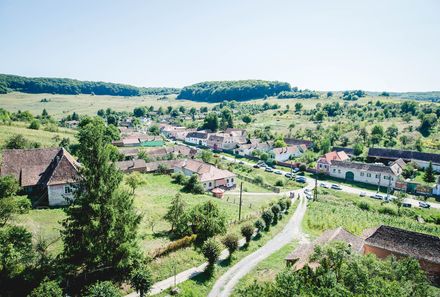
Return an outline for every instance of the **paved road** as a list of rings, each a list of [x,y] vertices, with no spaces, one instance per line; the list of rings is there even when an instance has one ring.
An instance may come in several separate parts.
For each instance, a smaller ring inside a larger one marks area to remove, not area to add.
[[[277,234],[274,238],[269,241],[262,247],[253,253],[249,255],[237,263],[223,274],[216,282],[208,296],[209,297],[224,297],[229,296],[240,279],[248,273],[260,262],[295,239],[303,241],[307,241],[305,234],[301,230],[300,226],[307,207],[307,201],[304,197],[301,198],[298,206],[294,214],[281,232]]]
[[[331,182],[319,181],[318,179],[318,184],[324,184],[328,187],[329,187],[333,184],[338,184],[344,192],[359,195],[364,192],[366,199],[373,195],[377,193],[375,192],[358,188],[345,185],[339,184],[335,182]],[[419,200],[418,200],[411,198],[405,198],[405,202],[409,203],[414,207],[419,207]],[[307,184],[312,185],[314,186],[315,182],[315,180],[311,178],[305,176]],[[430,202],[429,203],[432,208],[440,209],[440,203]],[[246,161],[240,160],[240,162],[244,165],[251,166],[255,165]],[[230,161],[236,161],[235,159],[227,156],[222,156],[222,159],[223,158]],[[291,171],[286,171],[279,169],[283,174],[283,175],[288,172],[290,172]],[[264,170],[262,169],[255,169],[258,170]]]

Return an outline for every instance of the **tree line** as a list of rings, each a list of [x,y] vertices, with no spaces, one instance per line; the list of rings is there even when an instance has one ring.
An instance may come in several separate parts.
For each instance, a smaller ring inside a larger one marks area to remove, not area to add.
[[[216,102],[227,101],[232,100],[241,101],[267,97],[270,96],[275,96],[283,91],[290,91],[291,87],[289,83],[276,81],[252,80],[240,80],[238,81],[217,81],[203,82],[184,87],[180,92],[177,99],[185,99],[197,101]]]
[[[175,88],[167,88],[163,87],[153,88],[137,87],[129,85],[105,82],[83,81],[65,78],[45,78],[41,77],[33,78],[18,76],[14,75],[0,74],[0,94],[5,94],[12,91],[37,94],[40,93],[47,93],[73,95],[80,94],[102,95],[123,96],[159,95],[164,95],[178,93],[179,89]]]

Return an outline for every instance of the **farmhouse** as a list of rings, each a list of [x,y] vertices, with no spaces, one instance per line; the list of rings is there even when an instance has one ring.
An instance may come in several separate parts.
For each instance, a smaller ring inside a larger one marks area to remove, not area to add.
[[[169,157],[176,158],[180,157],[189,158],[193,158],[197,154],[197,150],[184,145],[178,145],[176,146],[160,148],[148,151],[147,152],[147,156],[148,156],[154,159],[161,159]]]
[[[253,151],[268,152],[273,149],[273,141],[258,142],[252,141],[254,142],[250,141],[252,142],[248,144],[239,144],[237,148],[234,151],[234,153],[239,155],[242,156],[251,156]]]
[[[289,160],[292,157],[298,157],[302,155],[307,149],[308,148],[304,145],[294,145],[290,146],[272,149],[271,154],[275,161],[282,162]]]
[[[227,133],[225,132],[221,132],[209,135],[207,143],[207,146],[214,150],[231,150],[236,149],[238,145],[247,143],[247,139],[246,137],[241,135],[241,132],[233,132],[235,131]]]
[[[194,174],[197,174],[206,191],[207,190],[211,190],[218,187],[222,188],[227,189],[234,187],[236,183],[236,178],[235,174],[227,170],[218,169],[218,168],[212,165],[205,163],[201,161],[193,160],[184,160],[179,162],[174,165],[174,172],[181,172],[187,176],[190,176]]]
[[[209,131],[197,131],[195,132],[191,132],[187,134],[185,138],[185,142],[196,145],[206,147],[208,144]]]
[[[3,151],[3,159],[0,171],[0,176],[10,175],[14,176],[19,182],[20,186],[31,196],[35,198],[37,204],[43,204],[47,201],[48,206],[55,206],[66,205],[69,203],[69,199],[73,199],[73,191],[79,179],[79,165],[71,155],[63,148],[52,148],[48,149],[23,149],[9,150],[7,149]]]
[[[432,162],[433,168],[435,172],[440,172],[440,154],[428,153],[421,152],[415,151],[402,150],[381,148],[369,148],[368,154],[368,158],[371,160],[384,162],[385,164],[390,161],[394,161],[398,159],[402,159],[406,162],[412,162],[416,164],[420,168],[425,169],[429,166],[429,162]]]
[[[352,234],[341,227],[340,228],[325,231],[323,234],[312,243],[302,244],[291,253],[285,259],[287,266],[291,266],[295,269],[301,269],[307,264],[312,268],[317,266],[317,263],[308,263],[310,257],[313,253],[316,246],[321,246],[336,241],[342,241],[347,243],[351,247],[353,251],[358,253],[362,253],[363,247],[363,239]]]
[[[383,225],[374,229],[366,230],[364,234],[371,234],[364,240],[364,254],[372,253],[381,258],[385,258],[391,255],[395,256],[399,258],[404,257],[412,257],[418,260],[422,269],[425,270],[428,275],[433,282],[439,284],[440,282],[440,238],[435,236],[409,231],[393,227]]]
[[[322,157],[318,159],[316,168],[318,172],[328,174],[329,172],[330,166],[332,161],[336,160],[337,161],[344,161],[349,160],[349,158],[347,154],[343,151],[333,151],[328,153],[327,153]]]
[[[312,141],[300,139],[288,138],[284,138],[284,142],[289,146],[292,145],[305,145],[307,148],[308,149],[312,148],[314,145],[314,143]]]
[[[113,141],[112,144],[119,147],[153,147],[161,146],[165,145],[163,139],[159,136],[151,136],[140,133],[134,133],[119,139],[121,140]]]
[[[181,140],[185,140],[186,136],[188,133],[196,131],[196,129],[191,129],[184,127],[179,126],[175,126],[168,124],[161,124],[160,126],[160,130],[163,135],[167,138]]]
[[[405,163],[400,159],[387,166],[381,163],[374,163],[374,164],[358,162],[342,161],[333,160],[330,165],[328,174],[333,177],[347,180],[388,187],[389,186],[394,188],[397,181],[403,170]]]

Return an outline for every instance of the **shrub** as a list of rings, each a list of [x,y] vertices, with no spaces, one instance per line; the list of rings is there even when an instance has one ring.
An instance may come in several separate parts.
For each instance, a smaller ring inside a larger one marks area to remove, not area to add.
[[[38,287],[33,290],[29,296],[30,297],[63,297],[63,292],[58,283],[54,281],[49,281],[46,277],[39,285]]]
[[[277,224],[281,213],[281,210],[278,204],[276,204],[271,207],[271,210],[274,216],[273,220],[273,224]]]
[[[33,120],[30,124],[28,128],[30,129],[39,130],[41,124],[40,123],[38,120]]]
[[[245,237],[246,243],[249,243],[251,239],[254,232],[254,227],[248,223],[241,228],[241,234]]]
[[[189,246],[193,244],[196,240],[197,236],[195,234],[191,234],[193,235],[186,236],[180,239],[174,241],[170,243],[164,247],[159,248],[155,250],[151,258],[155,258],[163,256],[167,254]]]
[[[307,168],[306,165],[307,164],[301,164],[299,167],[299,168],[301,172],[305,172]]]
[[[257,176],[254,178],[254,182],[257,184],[261,184],[260,185],[264,183],[264,180],[262,176]]]
[[[393,215],[393,216],[397,215],[397,214],[396,210],[392,208],[387,206],[382,206],[384,207],[379,208],[378,212],[382,214]]]
[[[279,186],[280,187],[284,186],[284,181],[280,179],[275,182],[275,186]]]
[[[140,297],[144,297],[150,290],[153,284],[153,279],[151,271],[146,267],[145,266],[135,270],[131,273],[131,277],[130,282],[131,286],[138,292],[139,292]]]
[[[88,288],[87,292],[85,296],[88,297],[122,297],[122,295],[119,291],[119,290],[112,282],[108,281],[104,281],[100,282],[97,282]]]
[[[212,266],[215,264],[219,257],[221,253],[221,247],[219,243],[213,238],[209,238],[211,239],[206,240],[201,249],[202,253],[207,260],[209,265],[207,266]]]
[[[258,232],[262,231],[263,229],[264,231],[265,225],[263,221],[264,220],[259,219],[257,220],[256,220],[254,224],[255,228],[257,228]]]
[[[274,216],[273,212],[269,210],[265,210],[262,214],[262,218],[265,224],[266,229],[269,230],[271,225],[274,218]]]
[[[182,185],[186,184],[187,180],[188,180],[186,176],[183,173],[179,172],[178,173],[174,173],[172,176],[173,181],[178,184]]]
[[[290,208],[292,204],[291,198],[290,200],[289,198],[285,200],[286,204],[286,210],[290,209]]]
[[[237,235],[235,234],[229,234],[225,236],[222,242],[228,250],[229,252],[229,257],[232,257],[232,254],[238,249],[239,245],[239,239]]]
[[[278,204],[282,212],[286,210],[287,208],[287,204],[286,199],[280,199],[278,202]]]
[[[198,176],[195,174],[193,174],[187,181],[184,186],[183,189],[183,191],[194,194],[202,194],[206,191],[205,190],[203,186],[199,180]]]
[[[364,201],[362,201],[358,203],[358,207],[363,210],[369,211],[371,208],[370,204]]]

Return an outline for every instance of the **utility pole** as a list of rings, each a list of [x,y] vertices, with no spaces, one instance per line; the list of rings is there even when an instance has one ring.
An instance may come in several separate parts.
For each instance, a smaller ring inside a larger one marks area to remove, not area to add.
[[[317,201],[318,197],[318,189],[317,191],[318,187],[318,182],[316,174],[315,176],[315,182],[314,195],[313,200],[316,201]]]
[[[241,215],[242,203],[242,190],[243,182],[241,182],[240,187],[240,193],[239,208],[239,214],[238,218],[240,222],[241,219]]]

